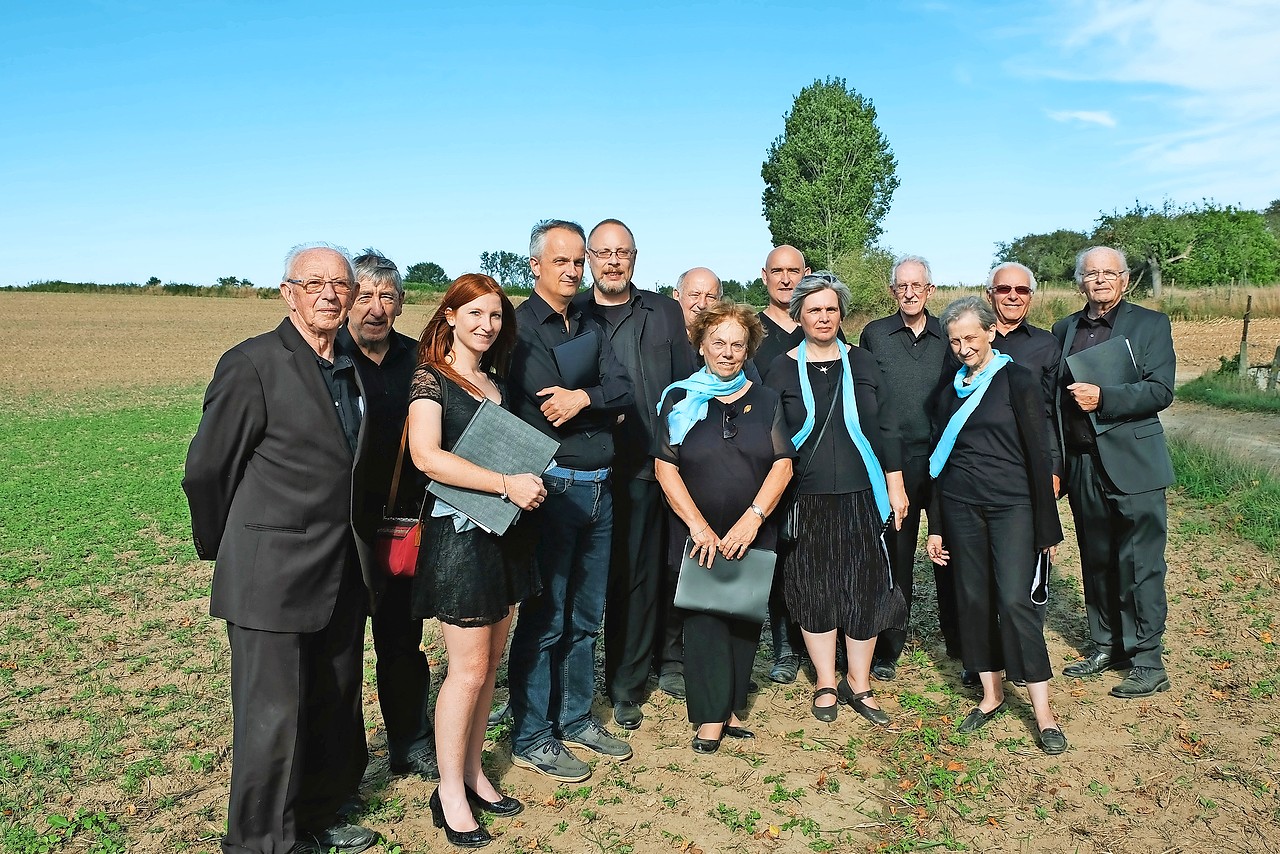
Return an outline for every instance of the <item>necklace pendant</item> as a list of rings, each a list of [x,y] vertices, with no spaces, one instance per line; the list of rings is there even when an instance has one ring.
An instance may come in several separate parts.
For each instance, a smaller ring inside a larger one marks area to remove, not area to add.
[[[830,365],[816,365],[819,371],[824,374],[828,373],[829,369],[830,369]]]

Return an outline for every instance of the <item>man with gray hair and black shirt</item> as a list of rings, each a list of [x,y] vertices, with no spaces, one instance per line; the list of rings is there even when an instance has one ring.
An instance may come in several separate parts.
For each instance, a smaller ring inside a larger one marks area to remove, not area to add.
[[[948,343],[938,320],[927,311],[925,303],[934,290],[928,261],[919,255],[905,255],[893,265],[890,289],[899,309],[893,314],[866,324],[858,344],[875,356],[891,390],[890,403],[895,407],[903,445],[903,477],[910,507],[898,530],[885,533],[894,583],[902,590],[910,613],[913,591],[913,572],[921,509],[929,504],[931,482],[928,473],[931,435],[930,404],[951,363]],[[934,566],[940,625],[948,657],[958,658],[960,650],[955,595],[950,571]],[[873,676],[882,681],[892,680],[908,634],[904,630],[886,630],[879,634],[871,671]],[[964,674],[965,685],[978,685],[977,674]]]

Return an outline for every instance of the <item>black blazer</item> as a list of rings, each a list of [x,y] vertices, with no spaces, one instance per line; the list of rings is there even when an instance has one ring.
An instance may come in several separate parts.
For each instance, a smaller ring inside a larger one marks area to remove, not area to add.
[[[246,628],[282,632],[315,632],[329,624],[347,562],[357,559],[369,591],[379,586],[372,559],[371,532],[352,523],[353,469],[366,440],[367,419],[363,419],[356,453],[353,457],[314,352],[287,317],[275,330],[243,342],[222,355],[206,393],[202,418],[188,453],[183,487],[191,510],[194,542],[200,558],[216,560],[210,606],[211,615]]]
[[[1115,316],[1112,337],[1125,337],[1129,340],[1140,379],[1136,384],[1101,384],[1100,405],[1096,415],[1100,421],[1119,422],[1115,427],[1097,436],[1098,456],[1108,477],[1120,493],[1133,494],[1164,488],[1174,483],[1174,474],[1162,425],[1157,414],[1172,403],[1176,364],[1169,318],[1164,314],[1122,301]],[[1059,377],[1066,377],[1066,355],[1074,338],[1080,318],[1086,308],[1054,323],[1052,331],[1062,348],[1063,356],[1059,371]],[[1055,396],[1058,425],[1061,433],[1062,391]]]

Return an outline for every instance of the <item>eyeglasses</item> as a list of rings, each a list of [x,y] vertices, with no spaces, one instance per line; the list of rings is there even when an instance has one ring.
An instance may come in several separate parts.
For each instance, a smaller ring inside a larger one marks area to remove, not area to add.
[[[1082,277],[1082,281],[1095,281],[1104,280],[1108,282],[1116,282],[1124,273],[1124,271],[1102,270],[1090,270],[1083,273]]]
[[[992,286],[990,290],[994,293],[1003,296],[1015,292],[1021,296],[1028,296],[1032,293],[1032,289],[1026,285],[1021,285],[1015,286],[1002,284]]]
[[[909,292],[922,293],[932,289],[934,287],[929,283],[894,283],[891,287],[894,293],[905,293]]]
[[[305,281],[294,279],[285,279],[285,282],[294,285],[301,286],[306,293],[314,295],[322,292],[326,285],[331,286],[338,295],[344,296],[350,293],[352,289],[351,283],[346,280],[309,280]]]
[[[706,346],[712,351],[716,353],[721,353],[727,349],[736,355],[745,353],[747,344],[744,342],[727,342],[717,339],[713,339],[706,342]]]
[[[599,260],[607,260],[616,256],[619,260],[624,261],[631,259],[637,254],[637,250],[633,248],[629,249],[614,249],[616,250],[604,249],[599,250],[588,248],[588,250],[593,256]]]
[[[735,420],[739,415],[738,411],[734,405],[729,404],[725,406],[723,422],[723,439],[727,440],[735,437],[737,433],[737,426]]]

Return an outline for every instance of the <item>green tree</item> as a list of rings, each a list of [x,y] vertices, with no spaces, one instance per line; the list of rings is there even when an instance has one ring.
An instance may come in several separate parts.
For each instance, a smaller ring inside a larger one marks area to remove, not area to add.
[[[1037,280],[1043,283],[1072,281],[1076,255],[1091,244],[1090,238],[1083,232],[1064,229],[1045,234],[1029,234],[1008,243],[996,243],[996,262],[1001,263],[1011,261],[1023,264],[1031,269]]]
[[[850,290],[852,298],[851,312],[878,316],[887,314],[897,305],[889,289],[894,257],[890,250],[877,246],[848,253],[837,260],[831,269]]]
[[[498,281],[504,288],[527,291],[532,289],[533,279],[528,257],[517,253],[502,250],[493,252],[482,252],[480,258],[482,272]]]
[[[1186,215],[1193,234],[1193,246],[1187,257],[1178,266],[1178,280],[1192,286],[1242,282],[1253,283],[1271,283],[1280,279],[1280,240],[1268,227],[1264,214],[1228,206],[1219,207],[1209,201],[1202,208]]]
[[[1280,199],[1274,200],[1265,208],[1261,212],[1266,222],[1267,226],[1273,234],[1280,238]]]
[[[1159,208],[1135,202],[1133,208],[1123,213],[1104,214],[1098,220],[1091,239],[1094,243],[1117,247],[1123,250],[1128,257],[1131,269],[1136,269],[1138,274],[1132,277],[1136,289],[1141,285],[1144,275],[1149,274],[1152,295],[1159,300],[1163,294],[1163,283],[1165,275],[1173,265],[1189,257],[1196,239],[1193,223],[1190,215],[1196,208],[1176,205],[1166,199]]]
[[[453,281],[439,264],[432,262],[420,262],[409,266],[405,272],[404,281],[405,285],[418,284],[434,288],[447,288]]]
[[[162,285],[160,278],[153,276],[147,280],[146,285],[149,287],[154,287]]]
[[[227,277],[220,277],[216,280],[219,287],[237,287],[241,286],[240,280],[234,276],[229,276]]]
[[[895,174],[897,164],[886,139],[876,125],[876,113],[871,101],[848,86],[843,78],[829,78],[802,89],[785,117],[784,132],[772,143],[761,171],[765,186],[762,202],[775,245],[788,243],[800,249],[814,266],[833,267],[837,259],[870,247],[881,233],[880,225],[899,182]]]

